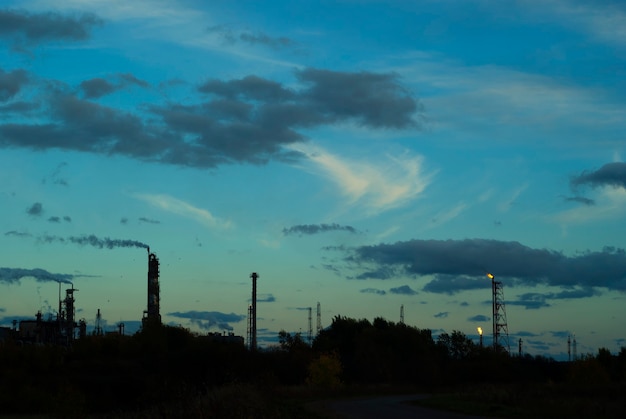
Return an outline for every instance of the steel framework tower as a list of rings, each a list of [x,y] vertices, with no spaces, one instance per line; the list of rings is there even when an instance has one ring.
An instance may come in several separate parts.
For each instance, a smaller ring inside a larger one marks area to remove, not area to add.
[[[317,302],[317,317],[316,332],[316,336],[317,334],[318,336],[322,329],[321,320],[321,307],[320,302]]]
[[[256,322],[257,316],[256,306],[257,294],[257,280],[259,276],[255,271],[249,276],[252,280],[252,298],[250,307],[249,312],[249,340],[250,350],[255,351],[257,348],[257,326]]]
[[[510,348],[506,313],[504,301],[503,286],[501,281],[496,281],[494,275],[490,273],[486,274],[492,280],[492,302],[493,334],[493,346],[495,351],[498,351],[502,347],[508,352],[510,353]]]
[[[404,319],[404,305],[402,304],[400,308],[400,324],[404,324],[405,320]]]
[[[248,307],[247,328],[247,332],[246,341],[248,345],[248,346],[252,351],[252,306],[251,303]]]
[[[311,345],[312,341],[312,307],[308,307],[308,333],[307,337],[309,345]]]

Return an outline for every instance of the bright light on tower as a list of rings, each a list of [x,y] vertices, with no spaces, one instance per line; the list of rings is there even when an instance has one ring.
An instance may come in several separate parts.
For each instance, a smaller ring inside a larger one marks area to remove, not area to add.
[[[489,273],[485,274],[487,275],[487,277],[493,280],[495,278],[493,274]]]
[[[477,327],[477,330],[480,336],[482,336],[483,332],[481,327]]]

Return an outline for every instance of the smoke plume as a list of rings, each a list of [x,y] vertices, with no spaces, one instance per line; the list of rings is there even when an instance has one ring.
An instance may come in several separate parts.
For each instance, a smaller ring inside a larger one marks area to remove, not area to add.
[[[107,237],[103,238],[100,238],[94,235],[75,236],[67,237],[67,238],[56,236],[45,235],[38,238],[39,241],[45,243],[52,243],[56,242],[63,243],[71,243],[83,246],[88,245],[101,249],[105,248],[110,249],[121,247],[134,247],[148,249],[148,245],[139,241],[126,239],[112,239]]]
[[[72,284],[71,280],[76,276],[69,274],[59,274],[51,273],[43,269],[38,268],[32,269],[14,268],[0,267],[0,282],[5,282],[10,284],[19,283],[22,278],[33,278],[40,282],[52,282]]]

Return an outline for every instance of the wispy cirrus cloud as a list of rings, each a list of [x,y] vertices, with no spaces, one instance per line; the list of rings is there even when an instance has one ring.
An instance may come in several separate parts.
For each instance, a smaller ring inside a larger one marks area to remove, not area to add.
[[[400,156],[387,155],[384,160],[375,162],[360,161],[341,157],[330,152],[321,147],[310,144],[298,143],[285,146],[289,149],[303,154],[312,165],[308,170],[327,178],[339,188],[341,194],[346,197],[348,206],[363,205],[372,213],[377,213],[400,206],[418,197],[432,181],[432,175],[423,172],[423,158],[418,155],[404,154]]]
[[[134,197],[164,211],[169,212],[187,218],[191,219],[211,229],[227,229],[233,227],[231,221],[222,219],[215,216],[205,209],[197,207],[187,202],[171,196],[163,194],[135,194]]]

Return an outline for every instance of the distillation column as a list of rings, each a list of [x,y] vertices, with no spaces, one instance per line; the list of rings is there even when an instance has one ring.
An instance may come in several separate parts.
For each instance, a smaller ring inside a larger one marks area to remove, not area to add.
[[[159,265],[159,260],[154,253],[150,253],[150,249],[148,247],[148,275],[147,304],[147,309],[144,313],[143,324],[161,325],[160,304]]]

